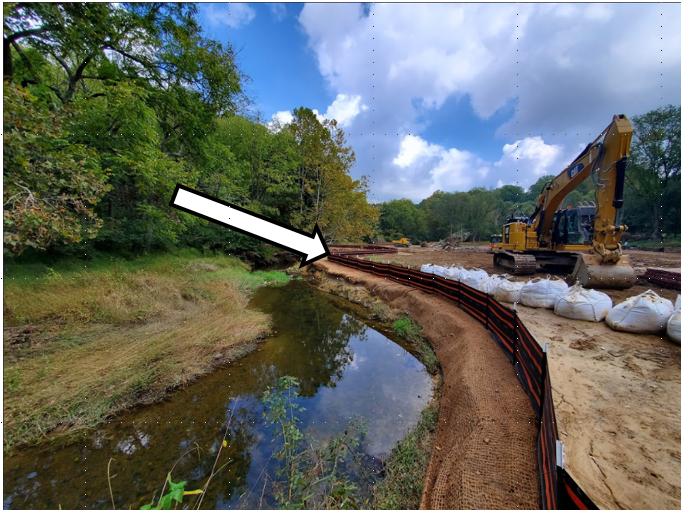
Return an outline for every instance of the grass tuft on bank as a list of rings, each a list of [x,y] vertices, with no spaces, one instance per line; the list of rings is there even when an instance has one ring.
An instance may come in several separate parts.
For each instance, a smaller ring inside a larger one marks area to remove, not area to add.
[[[88,260],[61,260],[52,265],[6,263],[4,279],[4,366],[5,414],[4,445],[6,451],[17,445],[34,444],[90,427],[127,408],[160,400],[171,390],[211,371],[216,365],[244,355],[257,339],[264,337],[270,329],[270,319],[266,314],[245,308],[251,292],[260,286],[288,282],[288,276],[280,272],[249,273],[247,265],[236,258],[222,254],[206,256],[188,249],[177,254],[151,255],[128,259],[111,257]]]
[[[393,322],[392,327],[397,334],[406,340],[418,350],[418,359],[423,363],[430,374],[434,375],[439,372],[439,363],[435,353],[424,336],[421,325],[414,321],[409,316],[404,316]]]

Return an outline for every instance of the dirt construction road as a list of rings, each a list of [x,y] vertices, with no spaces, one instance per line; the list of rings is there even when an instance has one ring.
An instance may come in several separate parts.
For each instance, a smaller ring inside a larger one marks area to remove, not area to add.
[[[560,438],[565,446],[567,471],[603,510],[681,509],[681,351],[679,346],[660,336],[614,332],[606,324],[571,320],[555,315],[552,310],[529,308],[518,305],[519,316],[539,343],[548,342],[548,358]],[[460,264],[467,268],[480,267],[491,273],[500,273],[492,266],[492,255],[479,251],[450,252],[413,247],[385,257],[393,263],[417,267],[427,262],[445,266]],[[677,253],[628,252],[639,273],[648,267],[681,268],[681,255]],[[606,291],[617,304],[652,287],[637,285],[628,290]],[[663,289],[651,288],[660,295],[674,302],[679,292]]]

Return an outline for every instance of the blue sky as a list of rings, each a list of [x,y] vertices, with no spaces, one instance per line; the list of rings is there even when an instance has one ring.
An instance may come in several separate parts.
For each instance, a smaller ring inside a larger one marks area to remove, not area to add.
[[[516,183],[528,188],[541,175],[558,173],[619,113],[636,115],[667,104],[681,104],[681,4],[277,4],[245,4],[200,4],[208,34],[239,49],[239,66],[253,80],[248,89],[266,123],[273,118],[286,123],[293,109],[302,106],[317,110],[322,118],[334,118],[342,125],[358,158],[352,176],[371,176],[371,201],[406,197],[418,202],[436,191],[462,191],[477,186],[493,187]]]

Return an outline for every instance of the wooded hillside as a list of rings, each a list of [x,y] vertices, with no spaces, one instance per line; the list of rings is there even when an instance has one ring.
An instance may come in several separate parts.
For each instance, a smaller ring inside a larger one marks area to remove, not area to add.
[[[248,78],[238,69],[233,48],[204,37],[195,4],[154,3],[113,5],[98,3],[74,4],[22,3],[4,5],[4,201],[5,253],[17,255],[28,249],[72,253],[83,240],[96,248],[134,251],[164,249],[177,245],[236,251],[259,248],[260,242],[168,207],[175,185],[181,183],[307,231],[318,222],[328,242],[360,239],[371,234],[375,211],[366,201],[367,182],[349,177],[355,158],[335,120],[320,122],[309,108],[295,109],[293,122],[281,129],[269,129],[253,114],[243,88]]]

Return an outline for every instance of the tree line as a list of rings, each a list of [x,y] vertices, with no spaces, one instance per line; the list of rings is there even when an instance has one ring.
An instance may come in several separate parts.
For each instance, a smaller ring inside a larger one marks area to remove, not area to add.
[[[624,191],[624,206],[617,221],[628,226],[630,231],[623,238],[661,240],[668,236],[678,236],[681,231],[681,106],[669,105],[630,119],[634,129]],[[475,188],[465,192],[449,192],[437,191],[431,196],[417,204],[408,199],[391,200],[380,205],[379,240],[393,240],[405,236],[415,242],[440,240],[451,234],[459,234],[466,240],[485,241],[494,233],[501,233],[502,226],[509,216],[530,215],[534,210],[536,202],[546,183],[553,179],[554,175],[541,176],[528,190],[512,185],[505,185],[497,189]],[[595,186],[589,178],[568,194],[562,205],[574,207],[581,202],[595,202]]]
[[[233,47],[204,37],[195,4],[16,3],[4,5],[4,183],[3,210],[5,254],[14,255],[39,250],[78,254],[84,242],[93,249],[134,251],[168,249],[179,244],[206,249],[240,250],[259,249],[261,242],[168,207],[173,190],[178,182],[309,232],[317,222],[328,242],[360,239],[373,233],[374,211],[366,200],[367,178],[355,180],[349,175],[356,158],[335,120],[321,122],[309,108],[294,109],[294,121],[285,126],[267,126],[259,121],[244,90],[248,78],[239,69]]]
[[[353,179],[350,174],[356,157],[335,120],[320,121],[310,108],[295,108],[292,122],[283,126],[262,124],[244,90],[249,78],[238,68],[234,48],[204,36],[196,5],[181,3],[5,3],[4,9],[4,123],[3,212],[5,255],[18,255],[36,250],[70,254],[82,252],[82,243],[99,250],[149,251],[183,245],[202,249],[259,250],[261,242],[168,207],[173,190],[178,182],[309,232],[317,222],[328,243],[391,240],[406,236],[413,241],[438,240],[456,232],[467,233],[470,240],[484,240],[497,231],[510,214],[530,214],[545,183],[554,176],[544,176],[528,189],[509,185],[496,189],[475,188],[465,192],[437,192],[417,205],[405,198],[372,206],[367,202],[368,178]],[[681,107],[668,106],[631,119],[635,129],[627,175],[622,221],[630,227],[630,233],[656,238],[680,232],[681,173]],[[564,206],[594,199],[593,185],[586,181],[567,197]]]

